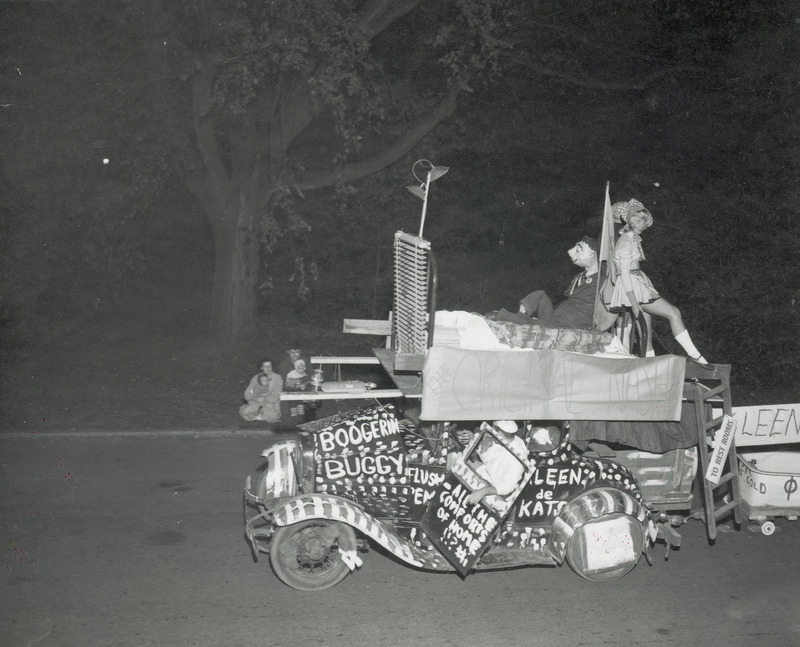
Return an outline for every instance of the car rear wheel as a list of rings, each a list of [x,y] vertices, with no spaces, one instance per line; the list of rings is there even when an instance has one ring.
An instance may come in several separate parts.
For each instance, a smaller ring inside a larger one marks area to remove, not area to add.
[[[637,518],[624,513],[616,512],[591,519],[576,529],[567,544],[566,559],[571,568],[583,578],[594,581],[607,581],[621,578],[636,566],[643,552],[645,540],[645,527]]]
[[[333,586],[343,580],[350,573],[350,568],[342,558],[342,553],[355,551],[357,546],[355,533],[351,527],[338,522],[314,519],[300,522],[279,528],[273,536],[270,551],[270,562],[275,573],[284,583],[298,590],[311,591],[323,590]]]

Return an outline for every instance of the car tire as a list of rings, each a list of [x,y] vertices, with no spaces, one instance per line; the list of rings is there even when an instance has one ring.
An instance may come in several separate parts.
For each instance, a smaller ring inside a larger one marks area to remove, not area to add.
[[[342,557],[342,552],[355,552],[357,545],[355,533],[351,527],[338,522],[321,519],[310,519],[277,529],[271,541],[270,560],[273,570],[279,579],[292,588],[305,591],[317,591],[329,588],[339,583],[349,574],[351,570]]]

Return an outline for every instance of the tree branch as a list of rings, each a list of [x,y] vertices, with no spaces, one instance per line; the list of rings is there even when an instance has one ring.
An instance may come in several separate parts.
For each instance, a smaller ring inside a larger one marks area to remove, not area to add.
[[[420,4],[421,0],[370,0],[361,9],[358,24],[363,30],[370,33],[370,38],[372,38],[380,33],[397,20],[415,9]]]
[[[303,174],[297,181],[298,188],[302,190],[318,189],[331,186],[342,181],[353,181],[370,175],[386,167],[399,159],[405,154],[443,120],[452,115],[455,109],[459,89],[452,87],[437,108],[422,119],[417,125],[391,146],[382,150],[372,157],[339,167]]]
[[[223,196],[227,193],[229,175],[221,156],[213,126],[213,121],[210,115],[211,109],[211,99],[216,66],[209,65],[202,74],[195,76],[192,81],[192,102],[195,143],[206,172],[200,177],[195,176],[188,178],[187,184],[195,190],[203,193],[206,198],[210,197],[208,194],[209,188],[213,196]]]

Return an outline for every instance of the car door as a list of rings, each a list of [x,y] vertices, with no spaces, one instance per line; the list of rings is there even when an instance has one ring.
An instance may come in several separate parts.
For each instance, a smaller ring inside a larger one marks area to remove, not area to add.
[[[438,487],[421,520],[421,526],[427,537],[458,571],[463,576],[473,569],[492,542],[497,530],[510,511],[520,492],[532,474],[534,467],[525,454],[520,454],[489,426],[484,426],[462,453],[452,455],[445,478]],[[513,455],[524,467],[523,474],[514,490],[506,496],[489,495],[477,504],[468,504],[467,499],[472,492],[489,484],[487,480],[478,473],[473,460],[486,434],[491,434],[491,439]]]

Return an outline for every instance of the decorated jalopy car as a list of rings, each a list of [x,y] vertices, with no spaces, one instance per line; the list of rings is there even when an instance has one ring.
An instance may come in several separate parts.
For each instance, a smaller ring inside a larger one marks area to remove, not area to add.
[[[302,393],[300,399],[370,399],[376,404],[300,426],[297,437],[271,446],[262,455],[267,459],[254,484],[249,476],[244,490],[246,535],[256,557],[266,552],[279,579],[298,590],[321,590],[339,582],[362,563],[359,554],[373,542],[412,567],[466,575],[477,570],[566,563],[582,577],[593,580],[614,580],[631,570],[657,539],[678,546],[681,539],[675,528],[692,509],[692,483],[702,468],[703,504],[709,539],[715,540],[717,519],[732,510],[738,524],[741,512],[734,446],[726,459],[715,451],[712,465],[706,440],[730,421],[730,365],[697,367],[674,355],[635,357],[611,333],[515,323],[473,313],[436,310],[435,267],[429,241],[400,232],[395,235],[394,312],[388,322],[345,321],[345,331],[390,335],[389,343],[366,358],[337,358],[379,365],[397,389],[377,389],[348,383],[340,392]],[[482,461],[490,444],[514,469],[513,483],[473,503],[471,499],[489,485]],[[494,423],[512,421],[519,432],[509,440]],[[730,502],[716,508],[717,486],[730,487]],[[724,416],[712,417],[712,402],[721,401]]]
[[[473,424],[421,426],[409,418],[398,419],[394,405],[376,405],[304,425],[297,438],[277,443],[265,451],[266,465],[253,489],[249,477],[245,491],[247,509],[255,511],[246,521],[246,531],[255,555],[268,552],[273,570],[282,581],[299,590],[320,590],[336,584],[362,563],[358,555],[372,541],[411,566],[430,570],[457,571],[463,576],[474,570],[567,563],[584,578],[602,580],[618,578],[633,568],[658,532],[631,471],[614,461],[577,455],[570,444],[568,428],[537,423],[521,423],[528,451],[519,453],[490,425],[483,424],[469,445],[461,447],[454,431]],[[470,492],[487,484],[472,459],[487,437],[514,455],[524,469],[517,485],[508,496],[489,496],[473,506],[465,502]]]

